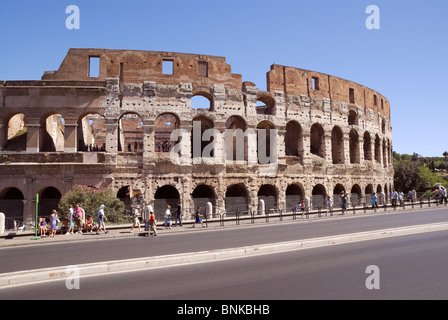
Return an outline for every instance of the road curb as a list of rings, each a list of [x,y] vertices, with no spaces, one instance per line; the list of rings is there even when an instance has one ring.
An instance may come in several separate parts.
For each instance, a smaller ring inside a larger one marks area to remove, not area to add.
[[[257,245],[226,249],[186,253],[112,261],[71,266],[55,267],[42,269],[30,270],[0,274],[0,289],[14,286],[58,280],[65,280],[70,279],[75,276],[83,277],[133,271],[141,271],[155,268],[176,266],[196,263],[216,261],[283,252],[342,244],[358,241],[365,241],[400,236],[429,232],[448,230],[448,223],[434,223],[429,224],[378,230],[308,239],[290,241],[261,245]]]

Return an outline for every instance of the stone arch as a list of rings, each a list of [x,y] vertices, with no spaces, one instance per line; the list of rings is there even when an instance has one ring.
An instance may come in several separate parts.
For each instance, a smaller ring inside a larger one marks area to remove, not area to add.
[[[276,152],[277,145],[271,141],[271,137],[276,137],[272,134],[272,130],[275,129],[275,125],[270,121],[264,120],[259,122],[256,128],[257,130],[257,155],[259,164],[265,164],[270,163],[271,158]],[[264,135],[264,140],[263,138]]]
[[[277,208],[278,206],[278,194],[277,190],[275,186],[271,184],[263,184],[259,189],[257,194],[258,200],[258,201],[263,200],[265,204],[265,211],[266,213],[273,209]]]
[[[0,150],[11,151],[21,151],[26,150],[27,136],[27,122],[26,117],[24,113],[16,113],[6,118],[5,121],[3,131],[4,129],[4,144],[0,146]]]
[[[317,209],[319,207],[323,208],[325,207],[325,203],[326,195],[327,195],[325,186],[321,184],[317,184],[313,187],[312,192],[312,207],[313,209]]]
[[[377,133],[375,136],[375,144],[374,149],[375,161],[380,164],[381,160],[380,139]]]
[[[271,115],[275,115],[275,105],[276,107],[275,99],[270,95],[266,93],[259,93],[257,96],[256,110],[257,114]]]
[[[130,212],[131,208],[131,190],[129,185],[127,185],[120,188],[117,193],[117,198],[124,203],[125,207],[126,212]]]
[[[344,142],[342,129],[338,126],[335,126],[332,130],[331,139],[332,145],[331,143],[332,153],[332,163],[335,164],[343,164],[345,159],[344,152]]]
[[[372,161],[372,152],[371,143],[371,139],[370,135],[368,131],[367,130],[364,134],[363,139],[364,140],[363,144],[364,160]]]
[[[358,125],[358,115],[356,111],[352,110],[350,110],[348,114],[348,125]]]
[[[41,120],[41,128],[44,128],[41,132],[42,136],[40,149],[41,153],[46,151],[51,152],[64,151],[65,133],[65,123],[64,119],[61,114],[56,112],[52,113],[47,113]]]
[[[360,162],[359,140],[359,136],[356,130],[352,129],[349,134],[349,138],[350,158],[350,163],[352,163],[359,164]]]
[[[310,150],[311,154],[313,154],[323,158],[325,158],[325,143],[324,130],[322,126],[318,123],[314,123],[311,128],[310,135]]]
[[[198,91],[194,93],[193,94],[191,98],[191,106],[192,110],[214,111],[214,101],[213,96],[209,93],[205,91]]]
[[[174,113],[165,112],[158,115],[155,120],[154,125],[154,142],[155,152],[167,152],[171,151],[172,147],[180,140],[180,136],[177,141],[170,141],[171,134],[174,130],[179,129],[180,125],[180,120],[178,116]]]
[[[143,125],[143,117],[139,114],[135,112],[126,112],[121,115],[118,120],[119,125],[118,140],[118,151],[127,152],[143,152],[143,142],[144,138]]]
[[[203,135],[205,131],[214,128],[214,123],[211,118],[204,115],[199,115],[194,117],[192,121],[193,127],[193,131],[191,135],[191,154],[193,158],[210,157],[214,157],[214,148],[210,153],[204,154],[204,149],[210,144],[214,141],[215,137],[213,135],[209,141],[203,141]],[[196,132],[197,129],[199,131],[200,126],[200,132]]]
[[[288,186],[285,192],[286,205],[286,209],[288,209],[288,210],[293,208],[297,205],[303,200],[304,200],[304,189],[302,185],[298,183],[293,183],[289,185]]]
[[[339,183],[335,185],[333,189],[333,200],[334,206],[340,206],[341,204],[341,193],[345,193],[346,192],[345,188],[341,183],[340,185]]]
[[[285,139],[285,155],[290,156],[303,157],[303,140],[302,129],[300,125],[297,121],[293,120],[288,122],[286,126]]]
[[[50,216],[53,209],[57,210],[59,202],[62,196],[61,192],[56,188],[52,186],[47,186],[49,187],[42,188],[39,192],[38,216],[44,217],[48,217]]]
[[[0,193],[0,212],[4,213],[7,219],[5,222],[5,229],[12,229],[14,225],[13,220],[20,221],[18,222],[23,222],[23,210],[24,205],[23,200],[24,200],[24,196],[21,190],[16,187],[10,187],[3,189]]]
[[[350,203],[354,203],[357,205],[361,204],[362,200],[362,193],[361,188],[358,184],[354,184],[351,189],[350,196]]]
[[[106,147],[106,122],[105,117],[101,114],[97,112],[90,112],[79,117],[78,122],[78,127],[77,134],[78,138],[78,143],[77,145],[78,151],[105,151]]]
[[[239,212],[248,210],[249,200],[249,193],[247,189],[243,183],[239,183],[228,186],[226,192],[225,197],[225,201],[226,215],[234,215]]]
[[[228,118],[225,123],[226,133],[225,139],[226,143],[226,160],[233,161],[240,161],[244,160],[247,161],[248,157],[248,138],[246,133],[247,127],[247,123],[241,116],[233,115]]]
[[[171,206],[171,211],[178,206],[176,205],[180,200],[180,194],[178,190],[174,186],[170,185],[164,185],[159,187],[156,191],[154,195],[154,211],[155,215],[158,220],[163,220],[164,214],[167,208],[167,204]]]
[[[192,212],[196,212],[195,211],[197,207],[202,207],[200,208],[204,209],[209,201],[212,205],[213,209],[213,214],[215,213],[216,203],[216,194],[214,190],[211,186],[205,184],[201,184],[197,186],[196,187],[192,192],[192,196],[194,207]]]

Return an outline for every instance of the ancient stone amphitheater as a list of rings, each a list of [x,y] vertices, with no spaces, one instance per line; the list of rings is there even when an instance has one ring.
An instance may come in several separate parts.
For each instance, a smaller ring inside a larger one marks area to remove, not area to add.
[[[392,143],[389,101],[379,93],[360,84],[322,73],[274,64],[267,73],[267,91],[258,90],[254,83],[242,80],[241,74],[233,74],[225,58],[207,55],[146,51],[97,49],[70,49],[58,70],[45,72],[40,81],[0,81],[0,211],[21,221],[33,220],[36,193],[41,200],[38,214],[48,216],[60,198],[76,184],[111,188],[130,208],[133,198],[153,204],[159,217],[167,203],[174,205],[180,201],[187,215],[196,208],[210,202],[213,206],[212,215],[257,211],[263,202],[265,210],[291,208],[304,198],[309,206],[318,207],[328,195],[338,204],[340,191],[350,193],[350,202],[365,203],[375,191],[381,196],[393,189]]]

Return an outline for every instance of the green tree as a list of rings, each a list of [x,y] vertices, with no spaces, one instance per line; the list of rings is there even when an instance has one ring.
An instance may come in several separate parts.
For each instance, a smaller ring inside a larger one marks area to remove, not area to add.
[[[84,209],[86,213],[95,216],[101,204],[105,204],[105,213],[109,221],[115,222],[119,222],[121,215],[125,208],[124,203],[116,197],[112,190],[104,188],[96,188],[85,186],[75,185],[72,190],[63,196],[60,200],[58,207],[59,212],[62,217],[67,217],[70,203],[74,208],[77,203]]]
[[[440,182],[438,181],[439,177],[426,166],[420,166],[418,169],[418,173],[419,179],[417,189],[417,191],[425,192],[433,189],[435,184]]]

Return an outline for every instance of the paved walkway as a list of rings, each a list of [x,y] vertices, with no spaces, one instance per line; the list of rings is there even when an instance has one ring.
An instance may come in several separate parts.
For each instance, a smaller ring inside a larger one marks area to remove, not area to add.
[[[199,224],[193,227],[194,220],[183,220],[183,227],[172,225],[172,229],[165,229],[163,222],[158,222],[157,235],[184,232],[192,232],[204,229],[209,230],[213,229],[234,228],[252,225],[260,225],[268,223],[276,223],[296,221],[304,221],[325,219],[346,218],[353,216],[366,216],[374,214],[386,214],[397,213],[405,211],[411,211],[444,208],[433,204],[429,208],[427,204],[421,209],[417,206],[413,209],[408,205],[404,210],[401,206],[396,208],[388,207],[384,210],[383,206],[375,211],[369,208],[365,212],[361,207],[356,209],[354,214],[352,210],[343,216],[340,211],[336,211],[331,215],[324,212],[320,213],[316,211],[311,212],[307,215],[303,215],[298,214],[294,216],[292,214],[263,216],[257,216],[251,217],[247,215],[238,219],[231,217],[224,219],[215,218],[203,221],[204,228]],[[138,236],[145,236],[148,234],[144,230],[144,223],[142,225],[140,233],[136,227],[131,234],[130,230],[133,224],[114,225],[110,224],[106,224],[108,234],[102,231],[98,235],[95,231],[91,233],[85,232],[81,234],[74,234],[66,235],[59,230],[55,237],[43,237],[34,241],[34,230],[29,230],[22,232],[10,232],[0,235],[0,248],[17,246],[59,243],[86,240],[100,240],[118,238],[128,238]]]

